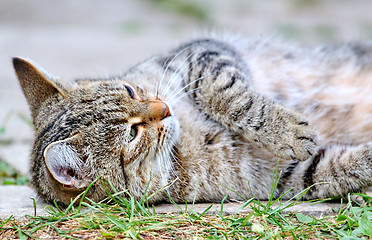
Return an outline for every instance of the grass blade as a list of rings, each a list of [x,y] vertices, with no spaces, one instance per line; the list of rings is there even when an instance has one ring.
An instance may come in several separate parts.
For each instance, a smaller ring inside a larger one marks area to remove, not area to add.
[[[84,199],[89,190],[101,177],[102,176],[99,176],[93,181],[92,182],[83,193],[79,203],[78,209],[78,213],[80,213],[81,209],[81,206]],[[73,204],[72,205],[73,207]]]
[[[35,208],[37,208],[35,199],[34,198],[30,198],[33,202],[34,216],[35,218],[37,214],[37,209]]]
[[[215,204],[212,204],[204,210],[196,219],[196,220],[200,220],[214,205]]]
[[[0,224],[0,228],[1,228],[10,221],[13,217],[13,215],[11,215],[7,220]]]

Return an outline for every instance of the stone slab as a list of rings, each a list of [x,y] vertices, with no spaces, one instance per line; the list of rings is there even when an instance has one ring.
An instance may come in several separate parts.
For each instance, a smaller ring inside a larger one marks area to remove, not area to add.
[[[305,202],[300,202],[298,205],[292,206],[284,209],[281,213],[285,214],[290,213],[302,213],[306,215],[317,217],[335,214],[339,210],[342,205],[339,203],[329,203],[313,204]],[[188,211],[189,212],[195,212],[201,215],[204,211],[206,215],[216,215],[221,214],[221,204],[215,203],[214,204],[208,203],[197,203],[199,204],[189,205],[181,204],[176,206],[172,204],[163,204],[156,207],[155,209],[157,213],[172,213],[176,214]],[[248,213],[252,211],[250,207],[241,208],[243,203],[230,202],[223,204],[222,213],[224,215],[244,214]],[[274,209],[280,204],[276,203],[271,208]],[[213,205],[208,211],[205,212],[206,209]],[[261,203],[266,204],[266,201],[261,201]]]
[[[29,168],[30,168],[28,159],[31,151],[31,145],[28,141],[24,143],[20,143],[12,144],[8,146],[1,146],[0,144],[0,160],[4,160],[5,161],[15,169],[23,175],[29,177]]]
[[[26,215],[35,216],[35,211],[34,206],[32,198],[35,199],[36,205],[36,215],[45,215],[47,214],[44,209],[48,205],[38,198],[36,194],[33,189],[27,186],[0,186],[0,219],[7,219],[12,215],[16,219],[24,219]]]

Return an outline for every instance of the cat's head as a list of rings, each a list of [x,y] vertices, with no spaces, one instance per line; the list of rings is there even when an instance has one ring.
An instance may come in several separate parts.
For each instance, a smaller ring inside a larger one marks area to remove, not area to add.
[[[169,179],[172,166],[171,150],[178,137],[178,124],[167,104],[155,95],[123,79],[101,80],[81,80],[68,87],[61,85],[39,68],[22,58],[13,58],[13,64],[21,86],[30,108],[35,128],[35,140],[31,158],[31,169],[32,181],[41,196],[46,200],[51,201],[55,200],[68,205],[70,200],[81,192],[94,180],[99,176],[107,184],[109,180],[117,190],[127,190],[136,197],[142,196],[146,188],[149,193],[166,184]],[[97,201],[102,199],[105,195],[105,190],[100,182],[95,184],[88,194],[90,198]]]

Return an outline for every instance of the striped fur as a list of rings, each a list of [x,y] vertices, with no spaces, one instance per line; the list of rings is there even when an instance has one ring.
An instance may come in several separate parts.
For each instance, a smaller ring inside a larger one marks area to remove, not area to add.
[[[149,200],[154,203],[169,200],[169,196],[177,202],[192,201],[220,201],[226,194],[231,199],[255,197],[261,199],[268,199],[275,167],[281,174],[275,196],[287,191],[286,199],[309,187],[304,199],[341,196],[349,192],[361,191],[372,184],[372,117],[372,98],[370,94],[372,87],[372,44],[350,44],[309,48],[301,48],[267,39],[254,39],[246,41],[218,40],[209,38],[191,41],[168,53],[151,58],[128,70],[125,74],[109,79],[90,79],[78,80],[70,86],[62,86],[27,61],[19,58],[14,58],[14,66],[32,113],[36,130],[35,141],[31,157],[32,182],[43,199],[68,204],[71,198],[83,191],[88,184],[99,176],[107,186],[109,180],[117,190],[127,190],[128,194],[139,198],[144,194],[150,195],[165,188]],[[87,196],[98,202],[107,195],[102,183],[96,183]],[[70,162],[76,158],[81,159],[75,164]],[[65,148],[68,153],[60,153]]]

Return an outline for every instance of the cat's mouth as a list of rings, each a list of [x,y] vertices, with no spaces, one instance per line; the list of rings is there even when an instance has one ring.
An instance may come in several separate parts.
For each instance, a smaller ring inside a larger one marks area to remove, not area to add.
[[[159,103],[157,107],[154,103],[152,108],[154,112],[158,112],[159,117],[162,127],[158,129],[160,138],[158,140],[158,144],[160,148],[162,148],[172,146],[177,142],[179,135],[179,124],[177,120],[173,114],[173,110],[171,106],[165,102],[163,100],[159,99],[160,105]]]

